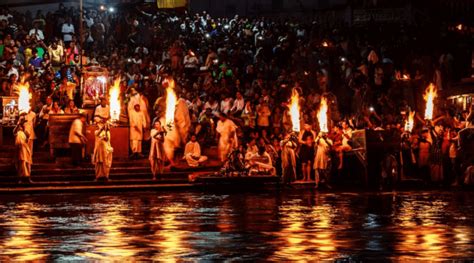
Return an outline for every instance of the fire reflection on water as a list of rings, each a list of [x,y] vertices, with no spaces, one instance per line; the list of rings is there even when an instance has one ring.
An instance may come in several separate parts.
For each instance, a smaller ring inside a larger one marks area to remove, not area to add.
[[[127,227],[131,220],[122,214],[129,209],[127,205],[121,202],[118,202],[102,207],[100,216],[93,222],[91,227],[95,228],[100,231],[91,245],[91,251],[77,254],[80,256],[97,260],[106,260],[110,261],[119,260],[133,259],[136,252],[133,246],[130,245],[132,237],[127,235],[121,228]]]
[[[2,224],[2,228],[5,227],[8,231],[9,237],[4,239],[4,241],[0,241],[0,261],[29,261],[44,260],[47,256],[44,252],[41,246],[42,242],[47,240],[38,239],[39,218],[33,214],[40,208],[33,203],[27,202],[29,203],[21,203],[17,205],[10,211],[0,216],[6,223]]]
[[[430,260],[448,259],[456,255],[452,252],[462,251],[465,246],[470,243],[469,232],[462,231],[462,229],[469,231],[466,227],[458,226],[453,227],[442,221],[448,208],[448,203],[444,201],[427,199],[420,200],[406,200],[402,202],[399,211],[394,219],[395,222],[401,226],[397,231],[397,235],[399,236],[400,242],[396,243],[395,250],[398,254],[397,260],[406,260],[411,261],[419,259]],[[454,234],[454,244],[452,239]],[[459,247],[456,247],[458,243]]]
[[[277,246],[277,250],[271,259],[274,260],[285,260],[304,261],[308,260],[307,256],[310,251],[312,258],[319,260],[325,260],[334,259],[335,253],[337,249],[335,239],[332,222],[335,212],[334,206],[326,205],[321,205],[309,207],[302,206],[300,203],[295,202],[286,204],[280,207],[281,222],[282,228],[277,234],[281,244]]]
[[[162,261],[280,261],[372,261],[379,262],[388,260],[408,262],[443,260],[469,260],[474,258],[474,199],[471,193],[360,193],[323,193],[305,192],[270,194],[256,193],[217,195],[202,193],[174,193],[158,195],[146,192],[142,193],[93,196],[64,195],[59,203],[57,196],[11,197],[0,199],[0,262],[34,260],[38,261],[67,260],[110,261],[128,262],[149,260]]]
[[[185,214],[188,210],[184,205],[175,203],[175,204],[161,208],[155,223],[160,227],[155,230],[150,242],[151,242],[150,246],[154,247],[158,251],[152,256],[153,261],[160,261],[173,262],[184,253],[190,253],[193,249],[183,244],[183,238],[189,235],[189,231],[182,230],[182,226],[183,222],[178,219],[179,215]]]

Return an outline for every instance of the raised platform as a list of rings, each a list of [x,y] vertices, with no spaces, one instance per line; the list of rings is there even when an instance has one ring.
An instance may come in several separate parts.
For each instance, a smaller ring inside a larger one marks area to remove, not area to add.
[[[69,157],[61,157],[54,160],[51,159],[48,152],[43,150],[36,150],[33,157],[32,174],[31,176],[32,184],[19,184],[15,169],[13,165],[13,160],[14,146],[0,145],[0,193],[29,193],[52,192],[87,191],[117,191],[157,189],[165,189],[188,188],[192,186],[188,180],[189,174],[196,171],[211,172],[217,171],[221,166],[220,162],[212,158],[202,166],[198,167],[189,167],[184,160],[179,159],[174,167],[166,167],[159,181],[153,181],[149,162],[147,158],[132,160],[122,158],[113,161],[110,176],[110,182],[94,182],[95,176],[94,166],[89,162],[83,162],[80,167],[74,167],[70,165]],[[214,158],[214,153],[210,152],[209,155]],[[207,151],[214,151],[216,149],[207,149]]]

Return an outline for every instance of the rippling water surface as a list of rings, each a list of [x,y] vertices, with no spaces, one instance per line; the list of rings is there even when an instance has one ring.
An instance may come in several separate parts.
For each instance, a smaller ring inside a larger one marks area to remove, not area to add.
[[[49,261],[54,260],[143,260],[148,259],[164,261],[229,260],[250,260],[299,261],[348,259],[357,260],[399,260],[403,261],[434,260],[474,260],[474,192],[415,192],[393,193],[324,193],[295,191],[281,193],[275,192],[231,194],[214,194],[195,192],[143,192],[125,193],[0,196],[0,261],[23,260]]]

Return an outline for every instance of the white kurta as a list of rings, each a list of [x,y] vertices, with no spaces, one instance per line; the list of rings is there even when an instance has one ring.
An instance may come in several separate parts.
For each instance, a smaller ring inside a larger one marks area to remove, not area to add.
[[[94,152],[92,158],[92,162],[95,166],[95,172],[96,178],[102,178],[100,177],[108,178],[110,173],[110,169],[112,164],[113,154],[113,149],[110,143],[110,131],[104,132],[106,131],[95,131],[95,145]]]
[[[201,155],[201,149],[199,144],[200,143],[191,141],[186,144],[184,154],[184,158],[187,162],[188,165],[192,167],[197,167],[201,163],[207,160],[207,156],[205,156]]]
[[[223,121],[219,120],[217,124],[216,130],[220,135],[218,146],[218,148],[220,159],[223,163],[227,159],[227,155],[235,148],[238,147],[238,142],[236,132],[237,126],[231,119],[227,119]]]
[[[130,115],[130,112],[134,111],[134,107],[136,104],[140,105],[140,110],[143,114],[146,121],[145,123],[150,123],[150,117],[148,113],[148,102],[147,98],[142,95],[138,94],[134,94],[136,95],[131,96],[127,108]],[[150,135],[149,132],[148,126],[146,126],[143,131],[145,140],[148,140]]]
[[[94,116],[94,120],[95,122],[99,122],[107,120],[110,118],[110,107],[108,106],[102,107],[102,105],[98,105],[95,109]]]
[[[143,139],[143,135],[144,127],[145,129],[147,123],[144,115],[142,111],[137,112],[133,110],[129,112],[129,116],[130,134],[131,148],[133,153],[141,153],[142,149],[141,148],[142,141]]]
[[[16,152],[15,165],[17,172],[18,177],[30,177],[31,173],[32,153],[28,144],[28,139],[24,131],[20,130],[16,133],[15,140]]]

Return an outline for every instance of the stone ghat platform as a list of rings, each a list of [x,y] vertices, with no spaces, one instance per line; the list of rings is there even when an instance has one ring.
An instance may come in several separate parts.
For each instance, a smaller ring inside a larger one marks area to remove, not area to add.
[[[315,190],[315,183],[296,183],[290,186],[283,186],[279,184],[279,177],[268,180],[261,178],[256,181],[234,178],[216,178],[217,183],[213,185],[205,184],[198,185],[189,180],[189,175],[197,173],[210,174],[220,170],[221,164],[217,159],[217,151],[215,147],[204,149],[204,154],[210,158],[205,165],[195,168],[187,166],[184,160],[179,160],[175,167],[167,167],[159,180],[153,180],[148,159],[130,160],[114,160],[110,175],[110,182],[95,182],[94,166],[89,162],[85,162],[79,167],[73,167],[69,165],[70,161],[66,158],[51,159],[48,152],[42,151],[35,152],[32,168],[32,184],[19,184],[13,164],[14,147],[2,145],[0,149],[0,194],[38,193],[57,192],[99,192],[107,191],[111,192],[153,190],[183,190],[187,191],[196,190],[239,191],[256,189],[261,190],[262,184],[272,185],[271,188],[276,185],[281,189],[310,190]],[[336,176],[333,186],[330,190],[320,186],[316,191],[331,191],[329,192],[380,190],[367,188],[361,183],[361,179],[350,173],[344,173]],[[418,178],[406,178],[396,184],[393,188],[383,190],[432,190],[441,188],[428,185]],[[463,187],[463,189],[473,190],[472,187]],[[355,167],[348,162],[348,166]]]
[[[49,152],[43,151],[34,152],[31,179],[34,183],[28,184],[19,184],[13,164],[14,147],[4,145],[0,147],[0,193],[24,193],[59,192],[82,191],[119,191],[134,190],[191,188],[188,178],[190,174],[196,172],[210,173],[220,170],[221,164],[216,157],[217,156],[215,147],[208,148],[205,152],[210,158],[203,166],[197,167],[189,167],[184,160],[178,159],[179,161],[172,167],[166,167],[164,172],[159,180],[152,180],[152,176],[148,159],[129,160],[125,159],[119,160],[114,160],[110,173],[110,181],[106,182],[95,182],[95,175],[94,166],[89,162],[84,162],[78,167],[74,167],[70,165],[70,159],[66,157],[61,158],[51,159]]]

